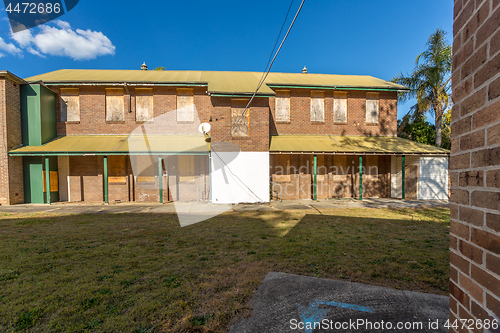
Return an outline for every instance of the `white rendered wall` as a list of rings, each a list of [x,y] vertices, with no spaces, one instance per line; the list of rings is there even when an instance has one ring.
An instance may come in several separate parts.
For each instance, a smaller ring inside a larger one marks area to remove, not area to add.
[[[421,157],[420,162],[419,177],[418,198],[423,200],[426,199],[448,199],[448,157]]]
[[[212,152],[211,164],[212,170],[211,180],[212,186],[212,203],[242,203],[269,202],[270,181],[269,180],[269,152]],[[228,165],[224,165],[223,161]]]

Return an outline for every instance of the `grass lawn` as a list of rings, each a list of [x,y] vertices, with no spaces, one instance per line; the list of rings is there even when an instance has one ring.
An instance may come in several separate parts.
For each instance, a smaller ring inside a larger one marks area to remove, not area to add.
[[[60,332],[225,332],[231,324],[250,313],[247,302],[268,272],[275,271],[329,278],[342,279],[389,287],[442,294],[447,294],[449,272],[449,209],[341,209],[319,212],[314,210],[234,213],[230,212],[188,227],[180,228],[176,215],[160,214],[86,214],[82,215],[20,214],[1,214],[0,219],[0,331]]]

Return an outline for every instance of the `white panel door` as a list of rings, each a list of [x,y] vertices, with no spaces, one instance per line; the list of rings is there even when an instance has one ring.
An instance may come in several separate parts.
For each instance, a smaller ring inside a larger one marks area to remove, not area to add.
[[[423,200],[428,199],[448,199],[448,157],[422,157],[420,160],[419,181],[418,188],[418,198]]]

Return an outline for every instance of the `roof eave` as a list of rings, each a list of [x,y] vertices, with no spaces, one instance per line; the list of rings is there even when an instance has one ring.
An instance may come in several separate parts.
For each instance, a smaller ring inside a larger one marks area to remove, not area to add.
[[[6,70],[0,70],[0,77],[6,77],[13,81],[14,81],[21,84],[27,84],[27,82],[21,78],[10,72]]]

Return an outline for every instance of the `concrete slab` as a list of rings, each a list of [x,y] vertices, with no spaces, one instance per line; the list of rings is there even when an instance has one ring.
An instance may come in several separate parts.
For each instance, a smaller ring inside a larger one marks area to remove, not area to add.
[[[443,325],[449,317],[449,298],[445,296],[404,291],[343,281],[324,279],[281,273],[271,272],[266,277],[251,302],[253,312],[250,317],[241,321],[230,328],[230,333],[277,332],[304,332],[308,333],[329,332],[449,332]],[[437,322],[437,327],[430,326]],[[403,325],[400,330],[397,325]]]

